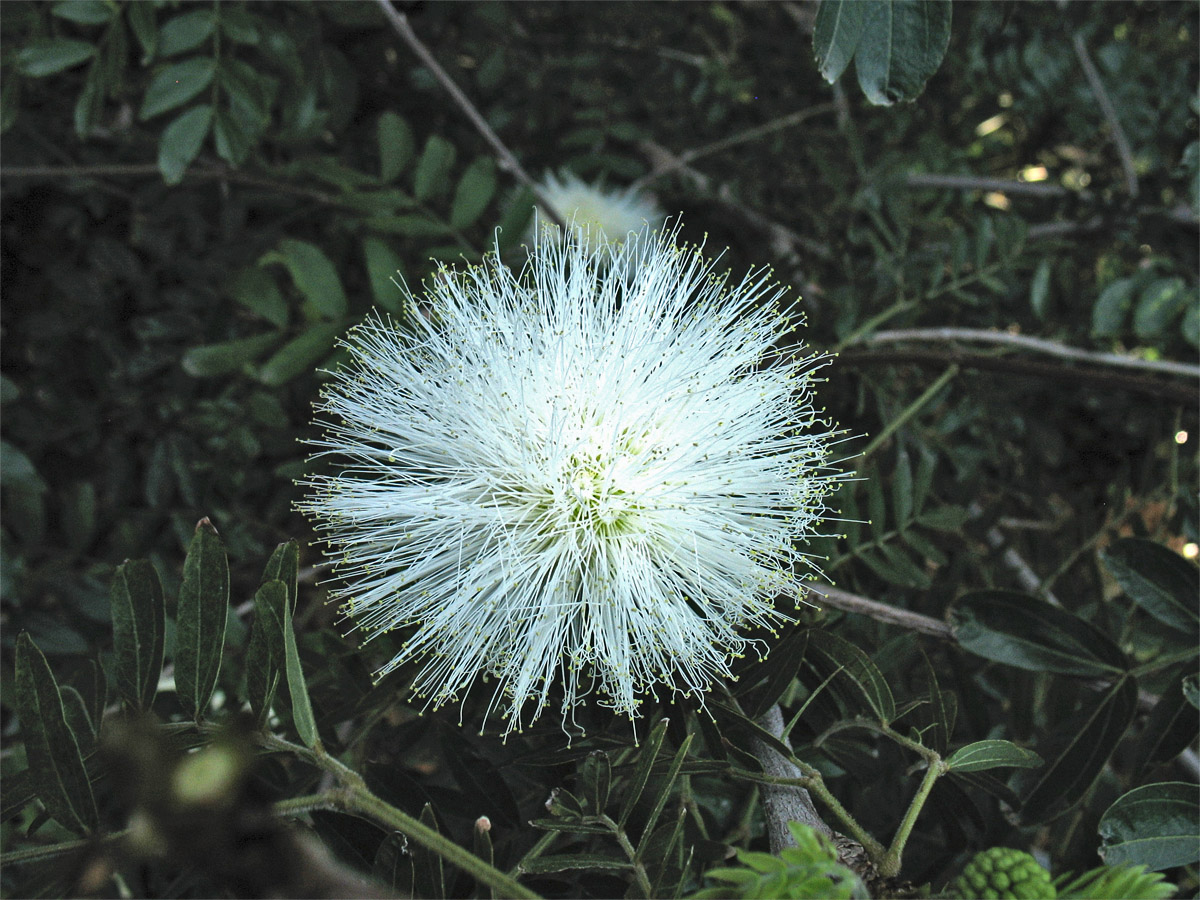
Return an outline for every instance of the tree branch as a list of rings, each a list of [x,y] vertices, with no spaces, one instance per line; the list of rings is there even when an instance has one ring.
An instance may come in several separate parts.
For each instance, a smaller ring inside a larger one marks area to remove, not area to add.
[[[797,845],[787,826],[788,822],[797,821],[808,825],[828,836],[833,837],[833,831],[820,817],[807,790],[795,784],[760,783],[760,794],[762,798],[771,851],[777,855],[781,849]],[[804,776],[798,767],[775,748],[758,737],[751,737],[751,751],[761,764],[766,775],[772,778],[798,780]],[[758,719],[758,724],[790,748],[789,740],[784,734],[784,723],[781,710],[776,703]]]
[[[508,172],[532,192],[549,219],[564,229],[566,225],[559,211],[555,209],[544,192],[523,168],[517,159],[488,124],[471,101],[452,79],[413,30],[406,15],[395,9],[390,0],[376,0],[395,31],[427,68],[493,150],[502,169]]]
[[[1150,360],[1119,354],[1088,351],[1067,346],[1054,341],[998,331],[950,327],[885,331],[876,332],[857,343],[869,344],[903,342],[934,342],[967,341],[1012,346],[1064,359],[1070,359],[1096,365],[1134,369],[1200,380],[1200,366],[1177,362]]]
[[[848,612],[867,616],[878,621],[896,625],[920,633],[948,640],[954,640],[950,626],[941,620],[859,596],[826,584],[812,583],[805,585],[827,605]]]
[[[956,190],[974,190],[1002,192],[1006,194],[1022,194],[1031,196],[1054,197],[1077,196],[1083,198],[1090,196],[1087,192],[1074,192],[1060,185],[1024,182],[1010,179],[991,178],[968,175],[949,175],[914,173],[906,176],[904,184],[908,187],[916,189],[927,188],[940,188]]]
[[[1127,191],[1131,197],[1137,197],[1139,193],[1138,179],[1129,142],[1121,125],[1115,108],[1091,59],[1081,34],[1074,35],[1074,48],[1090,87],[1110,127],[1125,178]]]

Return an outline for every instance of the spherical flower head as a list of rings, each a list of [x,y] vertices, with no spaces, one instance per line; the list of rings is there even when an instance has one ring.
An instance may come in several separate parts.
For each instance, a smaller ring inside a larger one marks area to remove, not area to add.
[[[551,172],[546,174],[539,186],[555,212],[588,250],[606,243],[621,244],[632,234],[640,233],[646,226],[656,229],[663,225],[666,216],[651,196],[631,189],[610,189],[585,182],[572,173],[564,172],[560,175]],[[546,213],[541,207],[530,226],[530,244],[542,238],[562,240],[562,230]]]
[[[522,270],[514,273],[494,255],[473,268],[440,270],[403,324],[369,318],[347,337],[352,362],[337,373],[320,402],[328,430],[312,443],[336,460],[336,473],[312,476],[302,509],[313,518],[338,556],[343,609],[370,637],[403,628],[401,650],[377,675],[417,660],[414,692],[435,707],[459,698],[479,679],[492,681],[491,711],[499,708],[511,731],[534,719],[557,695],[565,721],[587,694],[632,717],[646,691],[704,692],[749,642],[742,629],[786,622],[799,597],[797,580],[813,570],[799,542],[814,533],[839,476],[825,464],[831,432],[814,407],[809,387],[824,360],[796,345],[772,349],[794,326],[766,272],[752,273],[732,287],[700,253],[645,228],[618,247],[590,247],[579,239],[536,241]]]

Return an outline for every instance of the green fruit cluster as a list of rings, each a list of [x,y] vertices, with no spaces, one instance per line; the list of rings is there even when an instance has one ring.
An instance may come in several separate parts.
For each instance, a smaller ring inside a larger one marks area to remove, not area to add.
[[[995,847],[978,853],[967,865],[959,878],[951,884],[949,892],[951,896],[984,900],[1052,900],[1057,894],[1049,873],[1028,853],[1005,847]]]

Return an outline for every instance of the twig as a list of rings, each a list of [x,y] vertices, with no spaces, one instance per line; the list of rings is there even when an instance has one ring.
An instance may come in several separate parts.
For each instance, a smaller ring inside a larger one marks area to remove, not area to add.
[[[1012,346],[1065,359],[1071,359],[1097,365],[1135,369],[1196,379],[1200,379],[1200,366],[1169,361],[1147,360],[1131,356],[1082,350],[1053,341],[1000,331],[949,327],[939,328],[880,331],[863,339],[860,343],[872,344],[908,341],[927,342],[968,341]]]
[[[1074,39],[1074,48],[1090,87],[1110,127],[1124,174],[1127,191],[1131,197],[1137,197],[1139,193],[1139,185],[1130,145],[1118,118],[1116,110],[1091,59],[1081,34],[1075,34]]]
[[[828,605],[846,612],[864,615],[879,621],[900,626],[916,632],[948,640],[954,640],[950,626],[941,620],[859,596],[825,584],[808,584],[808,588]]]
[[[1005,179],[958,175],[947,175],[914,173],[906,176],[904,184],[910,188],[940,188],[956,190],[974,190],[1002,192],[1008,194],[1023,194],[1033,196],[1054,197],[1077,196],[1083,198],[1089,197],[1088,192],[1076,192],[1059,185],[1027,182]]]
[[[1002,560],[1014,573],[1021,586],[1030,593],[1040,595],[1053,606],[1060,607],[1061,603],[1056,596],[1025,560],[1011,546],[1006,547],[1006,538],[998,526],[992,526],[985,534],[985,540],[995,550],[1001,551]],[[969,505],[968,512],[972,519],[983,516],[983,506],[976,501]]]
[[[511,174],[534,194],[548,219],[565,229],[566,223],[542,190],[523,168],[518,160],[496,134],[463,91],[457,85],[415,33],[408,21],[407,16],[394,8],[390,0],[376,0],[395,31],[429,70],[493,150],[501,168]]]
[[[832,251],[828,246],[803,236],[758,212],[736,198],[727,184],[715,185],[711,178],[686,164],[668,149],[651,140],[641,142],[640,148],[650,161],[653,168],[668,168],[676,170],[690,181],[696,189],[714,199],[727,211],[737,216],[757,230],[765,232],[770,239],[772,251],[785,258],[797,256],[803,251],[822,259],[832,259]]]
[[[673,157],[667,156],[660,157],[662,165],[656,166],[648,173],[632,183],[631,190],[639,190],[652,181],[686,166],[695,160],[797,125],[815,116],[834,111],[835,103],[823,103],[779,117],[768,122],[694,149],[684,151]]]
[[[957,349],[903,349],[879,351],[863,351],[852,348],[839,354],[838,361],[841,366],[857,366],[910,364],[929,365],[941,368],[953,363],[967,369],[1000,371],[1005,373],[1080,383],[1094,389],[1122,389],[1174,403],[1195,403],[1200,396],[1200,384],[1187,384],[1176,381],[1109,370],[1069,366],[1006,355],[972,353]]]

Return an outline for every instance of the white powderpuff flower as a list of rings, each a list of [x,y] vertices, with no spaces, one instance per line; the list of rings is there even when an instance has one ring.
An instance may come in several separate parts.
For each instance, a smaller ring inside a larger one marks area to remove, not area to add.
[[[326,433],[312,443],[337,463],[333,474],[311,476],[301,509],[313,518],[338,558],[343,609],[370,637],[404,628],[401,650],[377,675],[418,660],[414,692],[434,707],[459,699],[478,679],[494,681],[490,712],[499,708],[511,731],[533,720],[558,695],[565,722],[586,695],[633,717],[643,694],[663,687],[686,694],[705,692],[749,643],[741,629],[790,621],[774,604],[781,594],[800,604],[800,579],[816,572],[799,542],[814,534],[838,479],[825,459],[833,434],[814,405],[810,387],[825,358],[792,346],[772,349],[795,325],[767,271],[752,272],[733,287],[700,253],[645,228],[618,247],[589,248],[581,239],[536,241],[522,270],[515,274],[494,255],[463,271],[443,267],[404,324],[369,318],[346,338],[351,359],[322,394]]]
[[[590,250],[603,243],[621,244],[632,233],[640,233],[647,225],[653,230],[660,228],[665,220],[665,215],[652,196],[632,189],[610,189],[587,183],[572,173],[566,171],[560,174],[548,172],[539,184],[542,193],[560,219],[576,232],[576,238]],[[543,237],[561,241],[561,230],[540,206],[530,227],[529,240],[533,244]]]

